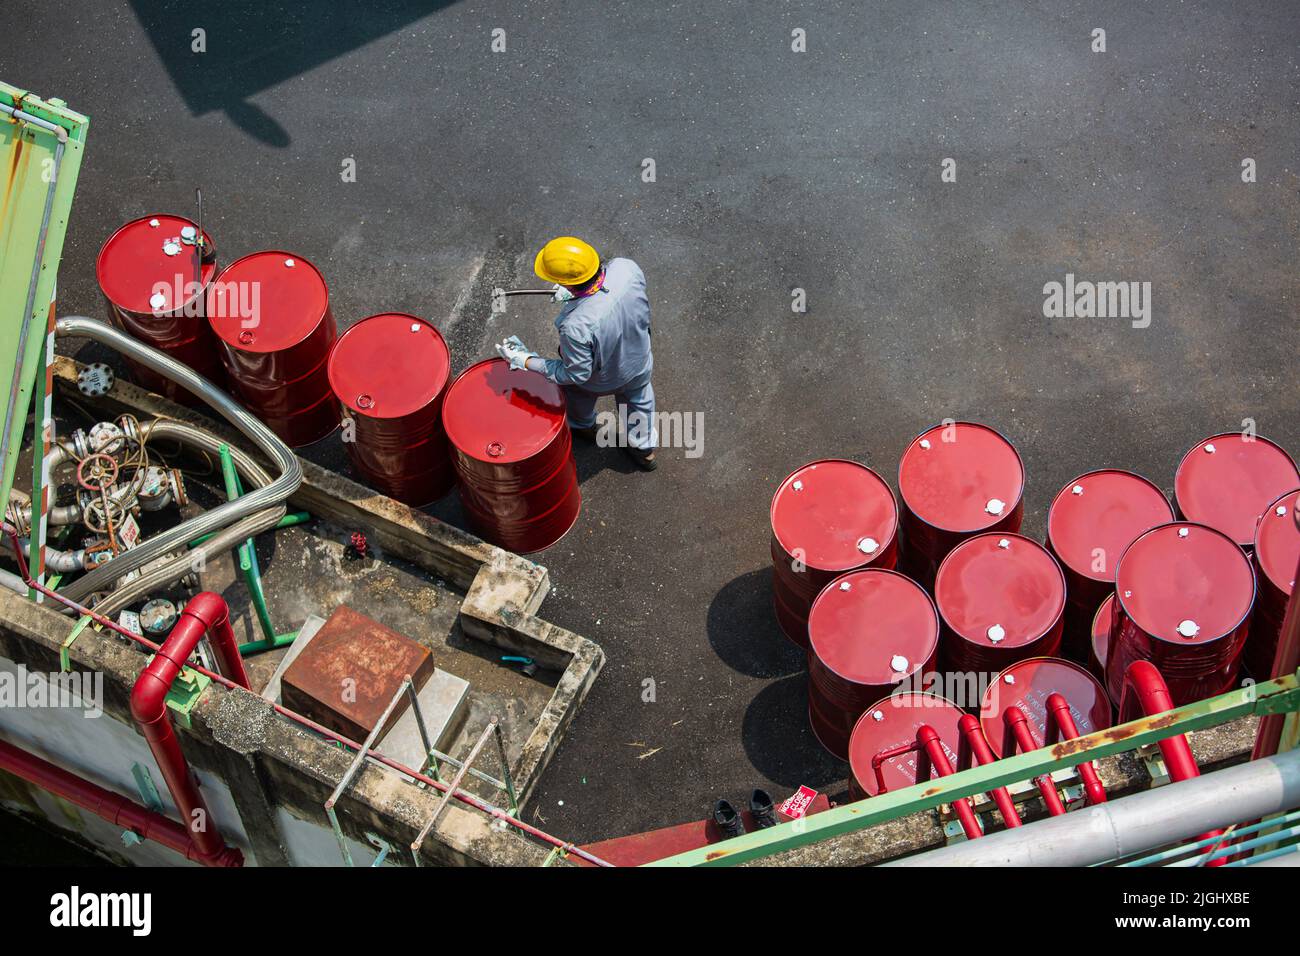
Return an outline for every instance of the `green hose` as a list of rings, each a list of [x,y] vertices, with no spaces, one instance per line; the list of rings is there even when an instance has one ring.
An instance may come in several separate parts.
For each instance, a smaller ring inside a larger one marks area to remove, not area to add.
[[[240,654],[245,655],[270,650],[290,644],[297,637],[297,631],[277,636],[271,620],[262,585],[254,541],[250,536],[238,549],[239,562],[263,636],[262,640],[250,642],[240,645]],[[218,450],[227,498],[232,501],[243,495],[243,490],[229,450],[229,446],[223,443]]]

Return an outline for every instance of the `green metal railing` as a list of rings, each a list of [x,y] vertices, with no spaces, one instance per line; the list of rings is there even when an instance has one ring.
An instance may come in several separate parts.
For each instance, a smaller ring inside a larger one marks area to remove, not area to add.
[[[1217,726],[1243,717],[1300,712],[1300,680],[1293,674],[1071,740],[846,805],[646,864],[650,866],[729,866],[762,859],[858,831],[992,790],[1074,767],[1086,760],[1098,760],[1182,734]]]

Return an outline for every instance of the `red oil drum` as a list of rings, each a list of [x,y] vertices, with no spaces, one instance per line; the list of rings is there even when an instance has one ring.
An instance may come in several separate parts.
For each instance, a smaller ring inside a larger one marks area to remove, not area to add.
[[[96,261],[97,281],[107,303],[110,322],[136,339],[165,353],[221,387],[227,380],[215,341],[204,315],[205,292],[217,270],[214,248],[206,231],[204,245],[211,261],[200,263],[196,224],[182,217],[158,214],[134,220],[120,227],[102,246]],[[134,380],[143,387],[185,404],[202,405],[201,401],[176,384],[131,360],[126,360]]]
[[[1120,701],[1124,675],[1134,660],[1149,660],[1164,677],[1176,707],[1226,692],[1236,679],[1255,594],[1255,576],[1249,557],[1224,532],[1190,522],[1174,522],[1149,530],[1135,540],[1120,559],[1116,575],[1116,596],[1106,666],[1106,687],[1113,701]]]
[[[1255,533],[1253,554],[1258,582],[1258,594],[1243,658],[1244,665],[1256,680],[1268,680],[1272,675],[1272,669],[1288,601],[1294,588],[1297,566],[1300,562],[1300,530],[1296,523],[1297,508],[1300,504],[1300,490],[1289,492],[1270,504],[1261,516]]]
[[[850,572],[829,583],[814,601],[808,621],[809,719],[815,735],[826,749],[843,761],[848,755],[850,736],[859,717],[869,705],[894,692],[900,682],[909,681],[909,687],[921,690],[926,675],[932,673],[940,628],[933,602],[919,585],[895,571],[873,568]]]
[[[1054,498],[1048,513],[1047,546],[1061,564],[1067,583],[1067,602],[1062,656],[1081,662],[1087,659],[1089,631],[1099,603],[1114,589],[1115,567],[1124,551],[1143,531],[1174,520],[1174,512],[1163,492],[1148,480],[1130,472],[1108,469],[1086,473],[1066,485]]]
[[[965,422],[951,422],[933,427],[913,440],[900,459],[899,490],[902,503],[900,569],[930,589],[937,569],[948,552],[968,537],[986,531],[1018,532],[1023,512],[1024,469],[1020,456],[1008,440],[988,426]]]
[[[1221,531],[1243,548],[1252,547],[1258,519],[1268,505],[1282,495],[1300,485],[1300,474],[1294,461],[1280,446],[1260,436],[1246,437],[1239,433],[1227,433],[1210,437],[1200,442],[1186,454],[1176,471],[1174,493],[1179,515],[1187,521],[1203,524]]]
[[[1055,655],[1060,644],[1065,603],[1065,580],[1059,565],[1046,548],[1019,534],[993,532],[971,537],[954,548],[942,562],[936,577],[934,595],[941,621],[940,666],[944,672],[993,675],[1023,658]]]
[[[291,253],[278,250],[254,253],[232,262],[218,277],[207,293],[207,317],[222,346],[220,351],[236,397],[292,448],[310,444],[330,434],[339,424],[340,410],[329,382],[327,360],[337,336],[325,279],[313,264]]]
[[[456,482],[442,422],[442,405],[450,375],[450,351],[434,325],[407,313],[383,313],[361,320],[343,333],[332,348],[327,367],[331,387],[355,433],[344,444],[353,467],[366,483],[388,496],[414,506],[427,504],[447,494]]]
[[[509,368],[508,362],[495,357],[467,368],[448,389],[443,408],[443,423],[450,445],[462,501],[472,524],[486,540],[519,554],[544,550],[564,536],[578,518],[581,502],[563,391],[539,373]]]
[[[1067,703],[1080,736],[1108,728],[1112,723],[1112,708],[1103,685],[1090,673],[1078,664],[1057,658],[1031,658],[1016,663],[1001,673],[986,687],[980,710],[981,727],[995,755],[1000,758],[1016,751],[1014,746],[1009,747],[1003,715],[1009,707],[1018,707],[1027,717],[1031,735],[1038,747],[1046,746],[1048,719],[1047,698],[1054,693],[1060,694]]]
[[[868,467],[848,460],[830,459],[805,464],[784,480],[774,495],[770,509],[774,610],[784,634],[801,647],[808,647],[808,616],[813,600],[835,577],[847,571],[864,567],[894,568],[897,556],[897,505],[888,484]]]
[[[928,725],[938,734],[945,754],[955,771],[958,767],[961,737],[959,726],[963,711],[947,699],[924,693],[905,693],[886,697],[866,709],[854,727],[849,746],[849,761],[851,769],[851,792],[854,800],[879,795],[880,788],[872,759],[878,754],[914,743],[920,726]],[[917,781],[917,753],[913,751],[888,758],[880,764],[880,776],[884,778],[886,790],[890,792],[914,785]]]
[[[1104,683],[1110,636],[1110,629],[1113,621],[1115,596],[1113,592],[1102,601],[1095,613],[1090,627],[1089,666],[1090,672]]]

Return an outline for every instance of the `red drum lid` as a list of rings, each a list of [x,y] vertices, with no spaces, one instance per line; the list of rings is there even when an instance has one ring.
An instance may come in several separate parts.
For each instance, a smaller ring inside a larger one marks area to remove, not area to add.
[[[995,430],[980,424],[958,422],[934,427],[914,439],[904,452],[899,468],[899,490],[904,502],[919,519],[936,528],[952,532],[977,531],[990,526],[1012,512],[1020,501],[1024,486],[1024,472],[1021,460],[1014,447]]]
[[[1221,530],[1238,544],[1247,547],[1252,543],[1257,522],[1266,507],[1280,496],[1300,484],[1300,475],[1294,462],[1281,447],[1258,435],[1251,440],[1239,433],[1227,433],[1205,439],[1190,450],[1179,465],[1175,478],[1175,500],[1184,519]]]
[[[1300,500],[1300,490],[1287,493],[1272,503],[1261,516],[1255,535],[1255,554],[1263,573],[1273,585],[1289,596],[1294,588],[1297,566],[1300,561],[1300,531],[1295,524],[1295,512]]]
[[[787,554],[801,553],[803,562],[809,567],[829,571],[847,570],[868,563],[884,551],[895,536],[898,518],[895,500],[886,482],[870,468],[852,461],[833,459],[813,462],[801,467],[783,481],[771,500],[770,517],[774,535]]]
[[[964,713],[950,701],[930,694],[906,693],[886,697],[865,711],[855,726],[849,743],[849,760],[854,778],[869,796],[878,795],[879,787],[871,760],[878,753],[915,742],[917,732],[922,725],[929,725],[938,734],[949,761],[956,771],[960,742],[959,720]],[[915,785],[918,752],[910,752],[887,759],[882,765],[882,774],[889,792]]]
[[[403,417],[428,406],[445,386],[450,372],[449,350],[442,336],[431,323],[406,313],[383,313],[362,319],[343,333],[332,348],[328,363],[328,375],[334,394],[353,412],[372,418],[387,419]]]
[[[444,401],[443,419],[448,438],[460,451],[472,458],[492,464],[514,464],[528,459],[547,447],[566,425],[566,407],[562,389],[538,372],[511,369],[505,360],[493,357],[467,369],[453,382]]]
[[[310,261],[280,249],[254,253],[235,261],[225,268],[209,290],[207,316],[215,332],[227,343],[236,349],[256,353],[272,353],[292,348],[310,337],[317,329],[329,303],[327,284],[319,271]],[[255,309],[257,314],[249,319],[243,308]]]
[[[849,682],[872,685],[891,685],[919,671],[930,659],[938,644],[938,618],[931,599],[919,585],[902,574],[882,569],[865,569],[844,574],[826,586],[814,601],[809,616],[808,632],[812,651],[827,668]]]
[[[949,627],[961,637],[980,646],[1004,648],[1020,647],[1042,637],[1056,624],[1065,606],[1065,581],[1057,561],[1039,544],[1021,535],[992,532],[966,539],[953,549],[938,568],[934,593],[939,612]]]
[[[1066,485],[1051,503],[1048,520],[1048,539],[1054,552],[1067,567],[1084,578],[1107,583],[1112,582],[1119,558],[1136,537],[1148,529],[1174,520],[1174,513],[1163,492],[1147,479],[1126,471],[1106,469],[1085,474]],[[1095,570],[1099,562],[1105,570]]]
[[[160,214],[145,217],[126,223],[107,239],[99,252],[96,265],[97,281],[104,295],[118,308],[135,313],[172,312],[196,298],[186,286],[196,280],[196,259],[199,254],[196,244],[184,242],[181,230],[197,230],[196,225],[187,218]],[[216,269],[215,262],[202,266],[202,284],[210,281]],[[163,296],[162,300],[152,300],[155,293]],[[212,238],[205,230],[205,238],[209,244]]]
[[[1150,530],[1137,538],[1120,559],[1116,576],[1116,597],[1124,611],[1142,631],[1157,638],[1179,645],[1194,645],[1211,641],[1233,632],[1250,612],[1256,588],[1252,564],[1240,547],[1221,532],[1202,525],[1176,521]]]
[[[1070,711],[1079,734],[1085,735],[1111,726],[1111,706],[1103,685],[1084,668],[1063,659],[1040,657],[1020,661],[1005,670],[986,688],[981,705],[980,718],[982,729],[995,755],[1002,758],[1005,727],[1002,716],[1008,707],[1017,706],[1028,719],[1031,732],[1039,746],[1045,746],[1047,721],[1047,697],[1058,692],[1070,706]]]

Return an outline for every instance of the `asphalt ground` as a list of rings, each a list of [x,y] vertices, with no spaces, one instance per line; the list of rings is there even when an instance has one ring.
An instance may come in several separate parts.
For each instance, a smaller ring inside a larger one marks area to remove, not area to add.
[[[703,416],[702,455],[666,448],[658,473],[641,475],[614,450],[578,449],[584,512],[571,534],[541,556],[556,586],[542,614],[602,644],[609,661],[539,788],[527,818],[568,839],[590,840],[705,816],[716,796],[743,801],[751,787],[842,789],[846,768],[822,753],[806,728],[803,662],[771,620],[767,508],[775,485],[796,466],[818,457],[855,457],[895,481],[898,456],[910,437],[946,417],[988,422],[1016,442],[1028,471],[1024,531],[1041,538],[1050,497],[1074,475],[1105,465],[1136,470],[1169,489],[1177,461],[1197,439],[1253,421],[1259,433],[1300,451],[1300,395],[1294,379],[1297,282],[1300,15],[1292,2],[964,2],[506,3],[44,3],[8,0],[0,77],[88,113],[93,120],[60,276],[60,314],[103,315],[93,268],[98,246],[123,221],[155,211],[190,212],[197,185],[223,262],[261,248],[289,248],[324,270],[340,327],[382,310],[411,310],[445,328],[458,370],[490,354],[490,344],[513,332],[547,355],[554,349],[548,303],[514,299],[503,316],[489,311],[493,287],[532,286],[531,255],[552,234],[573,233],[643,266],[654,311],[657,392],[662,410]],[[1151,282],[1150,326],[1136,329],[1128,318],[1045,318],[1044,286],[1070,273],[1082,280]],[[308,452],[319,461],[342,462],[337,437]],[[206,53],[192,53],[193,29],[205,29]],[[1255,161],[1257,182],[1241,181],[1246,158]],[[943,182],[944,159],[955,159],[956,181]],[[1106,52],[1092,51],[1096,28],[1105,29]],[[451,501],[434,513],[461,522]]]

